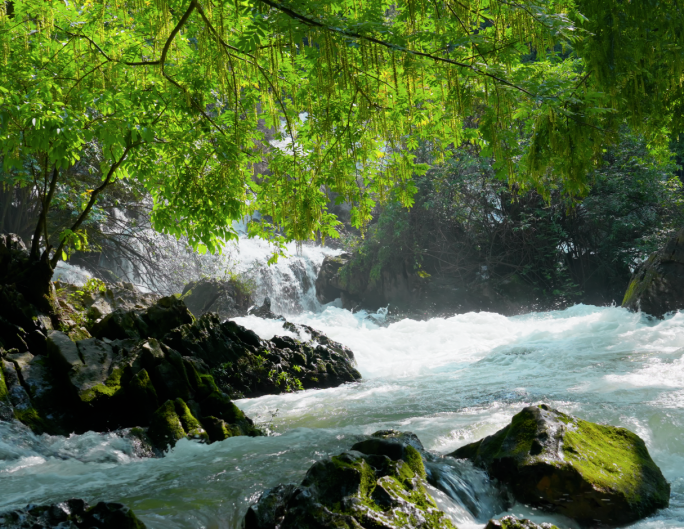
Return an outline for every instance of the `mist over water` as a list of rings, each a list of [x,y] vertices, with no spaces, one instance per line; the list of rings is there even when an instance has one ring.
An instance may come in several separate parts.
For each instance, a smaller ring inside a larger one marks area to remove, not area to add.
[[[382,316],[351,312],[332,306],[301,306],[306,311],[288,315],[288,319],[315,327],[354,350],[363,381],[342,387],[236,401],[245,413],[274,432],[272,436],[260,438],[235,437],[209,446],[183,440],[162,460],[136,457],[135,446],[111,434],[89,433],[68,438],[36,436],[20,425],[0,423],[0,510],[79,497],[127,503],[150,528],[237,528],[248,505],[265,489],[282,482],[299,482],[313,462],[348,449],[363,436],[388,427],[416,433],[435,458],[431,464],[453,482],[455,492],[451,497],[435,489],[432,493],[461,529],[483,527],[489,517],[502,515],[505,501],[483,473],[462,462],[439,456],[500,429],[525,405],[542,402],[591,421],[623,426],[639,434],[672,486],[671,507],[632,526],[642,529],[684,528],[684,315],[677,314],[661,322],[618,308],[579,305],[566,310],[509,317],[488,313],[472,313],[423,321],[404,320],[380,327]],[[279,322],[250,316],[236,320],[265,338],[286,334]],[[543,514],[519,504],[506,511],[569,528],[577,527],[569,520]],[[306,276],[312,276],[323,258],[312,249],[308,258],[312,265]],[[284,311],[286,299],[261,284],[262,292],[271,295]]]

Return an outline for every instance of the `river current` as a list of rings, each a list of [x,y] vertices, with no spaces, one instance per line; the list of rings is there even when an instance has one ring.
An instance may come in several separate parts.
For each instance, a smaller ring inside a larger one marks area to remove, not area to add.
[[[488,313],[472,313],[423,321],[403,320],[385,327],[375,323],[382,315],[355,314],[330,306],[317,313],[305,313],[289,318],[316,327],[354,350],[364,381],[335,388],[237,401],[238,406],[273,433],[263,438],[236,437],[209,446],[183,440],[163,459],[136,458],[132,445],[114,435],[90,433],[68,437],[35,436],[20,426],[0,422],[0,511],[33,503],[48,503],[79,496],[90,501],[120,501],[130,506],[150,528],[237,528],[247,507],[262,490],[283,482],[299,482],[314,461],[349,448],[361,436],[389,427],[415,433],[436,457],[500,429],[525,405],[542,402],[589,420],[623,426],[644,437],[651,454],[672,486],[671,507],[633,526],[641,529],[684,528],[684,314],[658,321],[618,308],[602,308],[580,305],[561,311],[509,317]],[[570,520],[549,516],[519,504],[508,507],[483,474],[462,463],[435,457],[438,465],[454,467],[465,484],[462,502],[433,489],[439,502],[461,529],[483,527],[488,518],[505,512],[557,523],[562,528],[575,528]],[[266,338],[284,333],[280,323],[249,316],[237,320]]]

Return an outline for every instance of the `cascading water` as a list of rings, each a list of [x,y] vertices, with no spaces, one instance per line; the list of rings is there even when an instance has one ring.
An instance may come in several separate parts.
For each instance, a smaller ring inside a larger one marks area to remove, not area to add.
[[[640,529],[684,528],[684,313],[659,321],[615,307],[576,306],[566,310],[509,317],[488,313],[472,313],[423,321],[404,320],[382,327],[362,312],[353,314],[340,308],[299,302],[305,311],[295,315],[277,296],[278,273],[269,272],[272,282],[259,285],[262,293],[271,295],[277,310],[289,313],[287,318],[319,329],[353,349],[364,381],[335,388],[241,400],[236,403],[251,417],[269,427],[274,435],[261,438],[236,437],[209,446],[183,440],[163,459],[139,458],[134,445],[111,434],[87,434],[66,438],[33,435],[21,425],[0,423],[0,511],[32,503],[50,503],[71,497],[122,502],[130,506],[150,528],[237,528],[248,505],[265,489],[284,482],[299,482],[314,460],[349,449],[362,435],[389,428],[415,432],[433,456],[427,466],[440,487],[430,491],[460,529],[481,528],[489,517],[503,514],[507,501],[482,472],[466,463],[439,456],[500,429],[525,405],[542,402],[589,420],[623,426],[641,435],[672,487],[670,507],[634,525]],[[277,321],[248,316],[237,321],[268,339],[274,334],[287,334]],[[515,503],[507,512],[541,521],[552,521],[562,528],[577,528],[575,523]],[[322,254],[308,256],[303,250],[314,270]],[[243,255],[259,253],[244,247]],[[289,268],[289,260],[277,265]]]
[[[286,246],[288,258],[281,258],[271,266],[267,265],[268,256],[274,250],[265,241],[258,239],[251,239],[241,237],[233,258],[237,261],[236,269],[254,280],[256,287],[254,295],[255,302],[261,304],[266,296],[271,299],[273,311],[280,314],[295,314],[304,311],[318,312],[322,307],[316,298],[314,284],[319,269],[326,255],[336,255],[338,251],[319,246],[303,245],[299,250],[293,242]]]

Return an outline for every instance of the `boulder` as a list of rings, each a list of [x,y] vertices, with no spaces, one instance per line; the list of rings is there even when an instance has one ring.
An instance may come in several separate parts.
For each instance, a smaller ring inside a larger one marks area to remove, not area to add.
[[[543,405],[526,407],[513,418],[510,424],[498,432],[481,440],[457,449],[451,456],[470,460],[476,465],[486,469],[491,476],[508,485],[518,501],[562,514],[585,524],[601,523],[612,526],[628,524],[651,514],[658,509],[668,507],[671,488],[650,456],[643,440],[633,433],[623,428],[596,424],[572,417]]]
[[[122,504],[110,502],[100,502],[92,508],[85,501],[78,499],[71,499],[64,502],[45,506],[29,505],[23,509],[8,512],[0,513],[0,527],[11,529],[39,528],[44,529],[142,529],[146,527],[129,508]]]
[[[81,432],[89,430],[102,431],[149,426],[149,436],[155,448],[164,450],[175,445],[177,440],[184,437],[210,442],[236,435],[257,435],[261,433],[253,424],[218,387],[210,374],[197,372],[196,364],[204,371],[209,371],[200,361],[193,362],[161,342],[153,338],[137,343],[101,340],[94,338],[73,342],[62,332],[51,331],[49,341],[49,358],[55,367],[56,376],[61,378],[65,390],[69,396],[63,406],[71,413],[68,422],[71,431]],[[215,433],[217,419],[230,435]],[[207,418],[211,426],[205,428],[202,423]],[[217,435],[207,435],[209,430]]]
[[[319,271],[315,282],[316,296],[320,303],[329,303],[342,296],[343,289],[340,284],[339,271],[351,258],[350,254],[344,253],[336,256],[326,256]]]
[[[519,519],[513,516],[506,516],[499,519],[491,519],[485,527],[485,529],[558,529],[558,527],[552,524],[548,523],[537,524],[527,519]]]
[[[89,322],[94,323],[116,310],[121,310],[125,312],[136,309],[143,310],[153,306],[160,298],[159,294],[152,293],[145,293],[137,290],[133,284],[126,282],[107,284],[97,281],[94,287],[89,288],[59,281],[55,281],[56,296],[62,306],[70,306],[69,313],[78,312],[83,313]]]
[[[271,301],[269,297],[265,297],[263,304],[259,307],[253,307],[248,310],[248,315],[253,315],[265,319],[284,319],[283,316],[273,313],[271,309]]]
[[[251,293],[241,282],[233,279],[225,281],[208,278],[189,283],[184,287],[181,297],[194,316],[198,318],[204,314],[210,312],[217,313],[221,320],[246,315],[248,308],[253,304]]]
[[[303,389],[335,387],[347,382],[357,381],[362,377],[354,366],[354,355],[347,347],[328,339],[325,335],[305,326],[295,326],[286,322],[287,328],[297,329],[311,339],[306,344],[287,336],[275,337],[271,340],[261,340],[256,334],[229,320],[221,323],[216,315],[205,314],[193,324],[180,327],[167,335],[163,342],[184,356],[197,358],[207,365],[219,388],[234,398],[255,397],[267,394],[275,394]]]
[[[668,312],[684,309],[684,245],[684,228],[671,238],[662,250],[654,253],[636,269],[631,279],[623,300],[622,306],[634,311],[638,310],[656,317],[661,318]]]
[[[19,373],[14,362],[8,358],[6,353],[5,357],[0,360],[9,403],[12,409],[11,415],[18,420],[30,427],[35,433],[40,434],[46,432],[49,428],[44,419],[35,408],[28,393],[21,383]],[[6,414],[9,410],[5,407]],[[7,404],[7,400],[5,400],[5,405]]]
[[[149,338],[161,338],[172,330],[182,325],[192,323],[193,317],[183,301],[173,296],[168,296],[160,299],[153,305],[145,309],[139,309],[129,310],[117,309],[92,326],[90,330],[93,336],[100,339],[121,340],[127,339],[142,340]]]
[[[377,445],[367,454],[354,450],[319,461],[311,467],[300,485],[281,485],[264,492],[254,505],[250,506],[243,521],[243,529],[266,529],[383,528],[387,529],[408,527],[425,529],[429,528],[442,529],[455,528],[447,516],[440,510],[426,488],[425,473],[420,454],[411,445],[405,445],[404,455],[409,461],[397,458],[399,454],[394,445],[387,450],[377,450]]]

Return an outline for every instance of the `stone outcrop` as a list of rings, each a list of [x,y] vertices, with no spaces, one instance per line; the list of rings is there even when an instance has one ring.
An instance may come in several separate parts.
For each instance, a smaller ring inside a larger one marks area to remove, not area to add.
[[[122,504],[101,502],[91,508],[85,501],[78,499],[71,499],[64,502],[45,506],[29,505],[25,508],[0,514],[0,527],[7,529],[32,529],[36,528],[45,529],[145,529],[145,525],[140,521],[130,509]]]
[[[69,314],[84,313],[88,321],[94,323],[118,309],[122,311],[139,310],[148,308],[157,302],[161,296],[154,293],[144,293],[135,288],[133,284],[126,282],[107,284],[92,279],[94,288],[89,288],[58,281],[54,282],[58,302],[61,308]]]
[[[246,315],[248,309],[253,303],[251,293],[239,282],[235,280],[222,281],[215,279],[203,279],[198,281],[189,283],[184,287],[181,297],[194,316],[198,318],[204,314],[210,312],[218,314],[219,318],[223,320]]]
[[[537,524],[527,519],[519,519],[513,516],[506,516],[499,519],[491,519],[485,527],[485,529],[558,529],[558,527],[552,524],[548,523]]]
[[[94,338],[73,342],[64,334],[58,331],[51,331],[49,339],[48,358],[61,382],[61,400],[68,413],[59,423],[68,425],[67,430],[79,433],[89,430],[104,431],[135,427],[149,427],[147,434],[155,447],[161,450],[174,446],[179,439],[186,437],[210,442],[224,439],[234,435],[260,435],[259,431],[253,424],[216,385],[211,375],[197,370],[195,362],[153,338],[139,342],[102,340]],[[50,410],[38,407],[40,417],[54,415]]]
[[[243,529],[263,529],[386,528],[447,529],[455,527],[444,512],[440,511],[426,488],[426,473],[420,452],[404,439],[394,439],[395,433],[386,432],[378,437],[355,444],[350,451],[324,459],[311,467],[300,485],[281,485],[264,492],[255,504],[249,508],[243,521]]]
[[[59,330],[12,285],[0,285],[0,299],[7,301],[0,309],[7,332],[0,335],[0,420],[18,419],[37,433],[66,435],[88,431],[126,431],[160,452],[172,446],[181,438],[189,438],[211,443],[238,435],[261,435],[260,430],[236,407],[230,398],[278,393],[316,387],[330,387],[360,379],[350,350],[310,328],[288,324],[290,332],[302,332],[309,341],[303,342],[285,336],[263,341],[253,332],[229,320],[222,322],[216,313],[208,313],[195,320],[183,301],[175,296],[162,298],[128,291],[128,287],[110,287],[94,282],[86,287],[60,286],[58,299],[67,303],[57,320]],[[94,306],[101,307],[95,320]]]
[[[117,309],[93,325],[90,330],[91,334],[96,338],[114,340],[157,338],[161,338],[174,329],[182,325],[192,323],[193,317],[183,301],[173,296],[169,296],[160,299],[153,305],[147,308],[130,310]]]
[[[643,440],[633,433],[623,428],[600,425],[581,420],[552,409],[545,405],[526,407],[513,418],[510,424],[498,432],[481,440],[458,449],[450,455],[470,460],[476,465],[486,469],[491,476],[506,484],[518,501],[562,514],[585,524],[624,525],[645,517],[669,504],[670,487],[650,456]]]
[[[671,238],[663,249],[654,253],[636,269],[631,279],[623,300],[622,306],[634,311],[638,310],[656,317],[661,318],[668,312],[684,309],[684,228]]]
[[[248,310],[248,315],[253,315],[265,319],[285,319],[282,315],[275,314],[271,308],[271,301],[269,297],[265,297],[262,305],[258,307],[253,307]]]
[[[336,256],[326,256],[321,266],[315,282],[316,296],[320,303],[329,303],[340,297],[345,289],[341,284],[341,279],[339,275],[340,270],[351,258],[350,254],[344,253]]]
[[[210,313],[203,316],[194,323],[181,326],[175,329],[164,338],[164,343],[186,357],[193,358],[197,369],[211,374],[220,388],[234,398],[255,397],[267,394],[275,394],[303,389],[335,387],[347,382],[357,381],[362,377],[354,366],[354,357],[352,351],[309,327],[284,322],[285,329],[311,337],[307,343],[287,336],[274,337],[270,340],[262,340],[253,332],[229,320],[222,323],[216,315]]]

